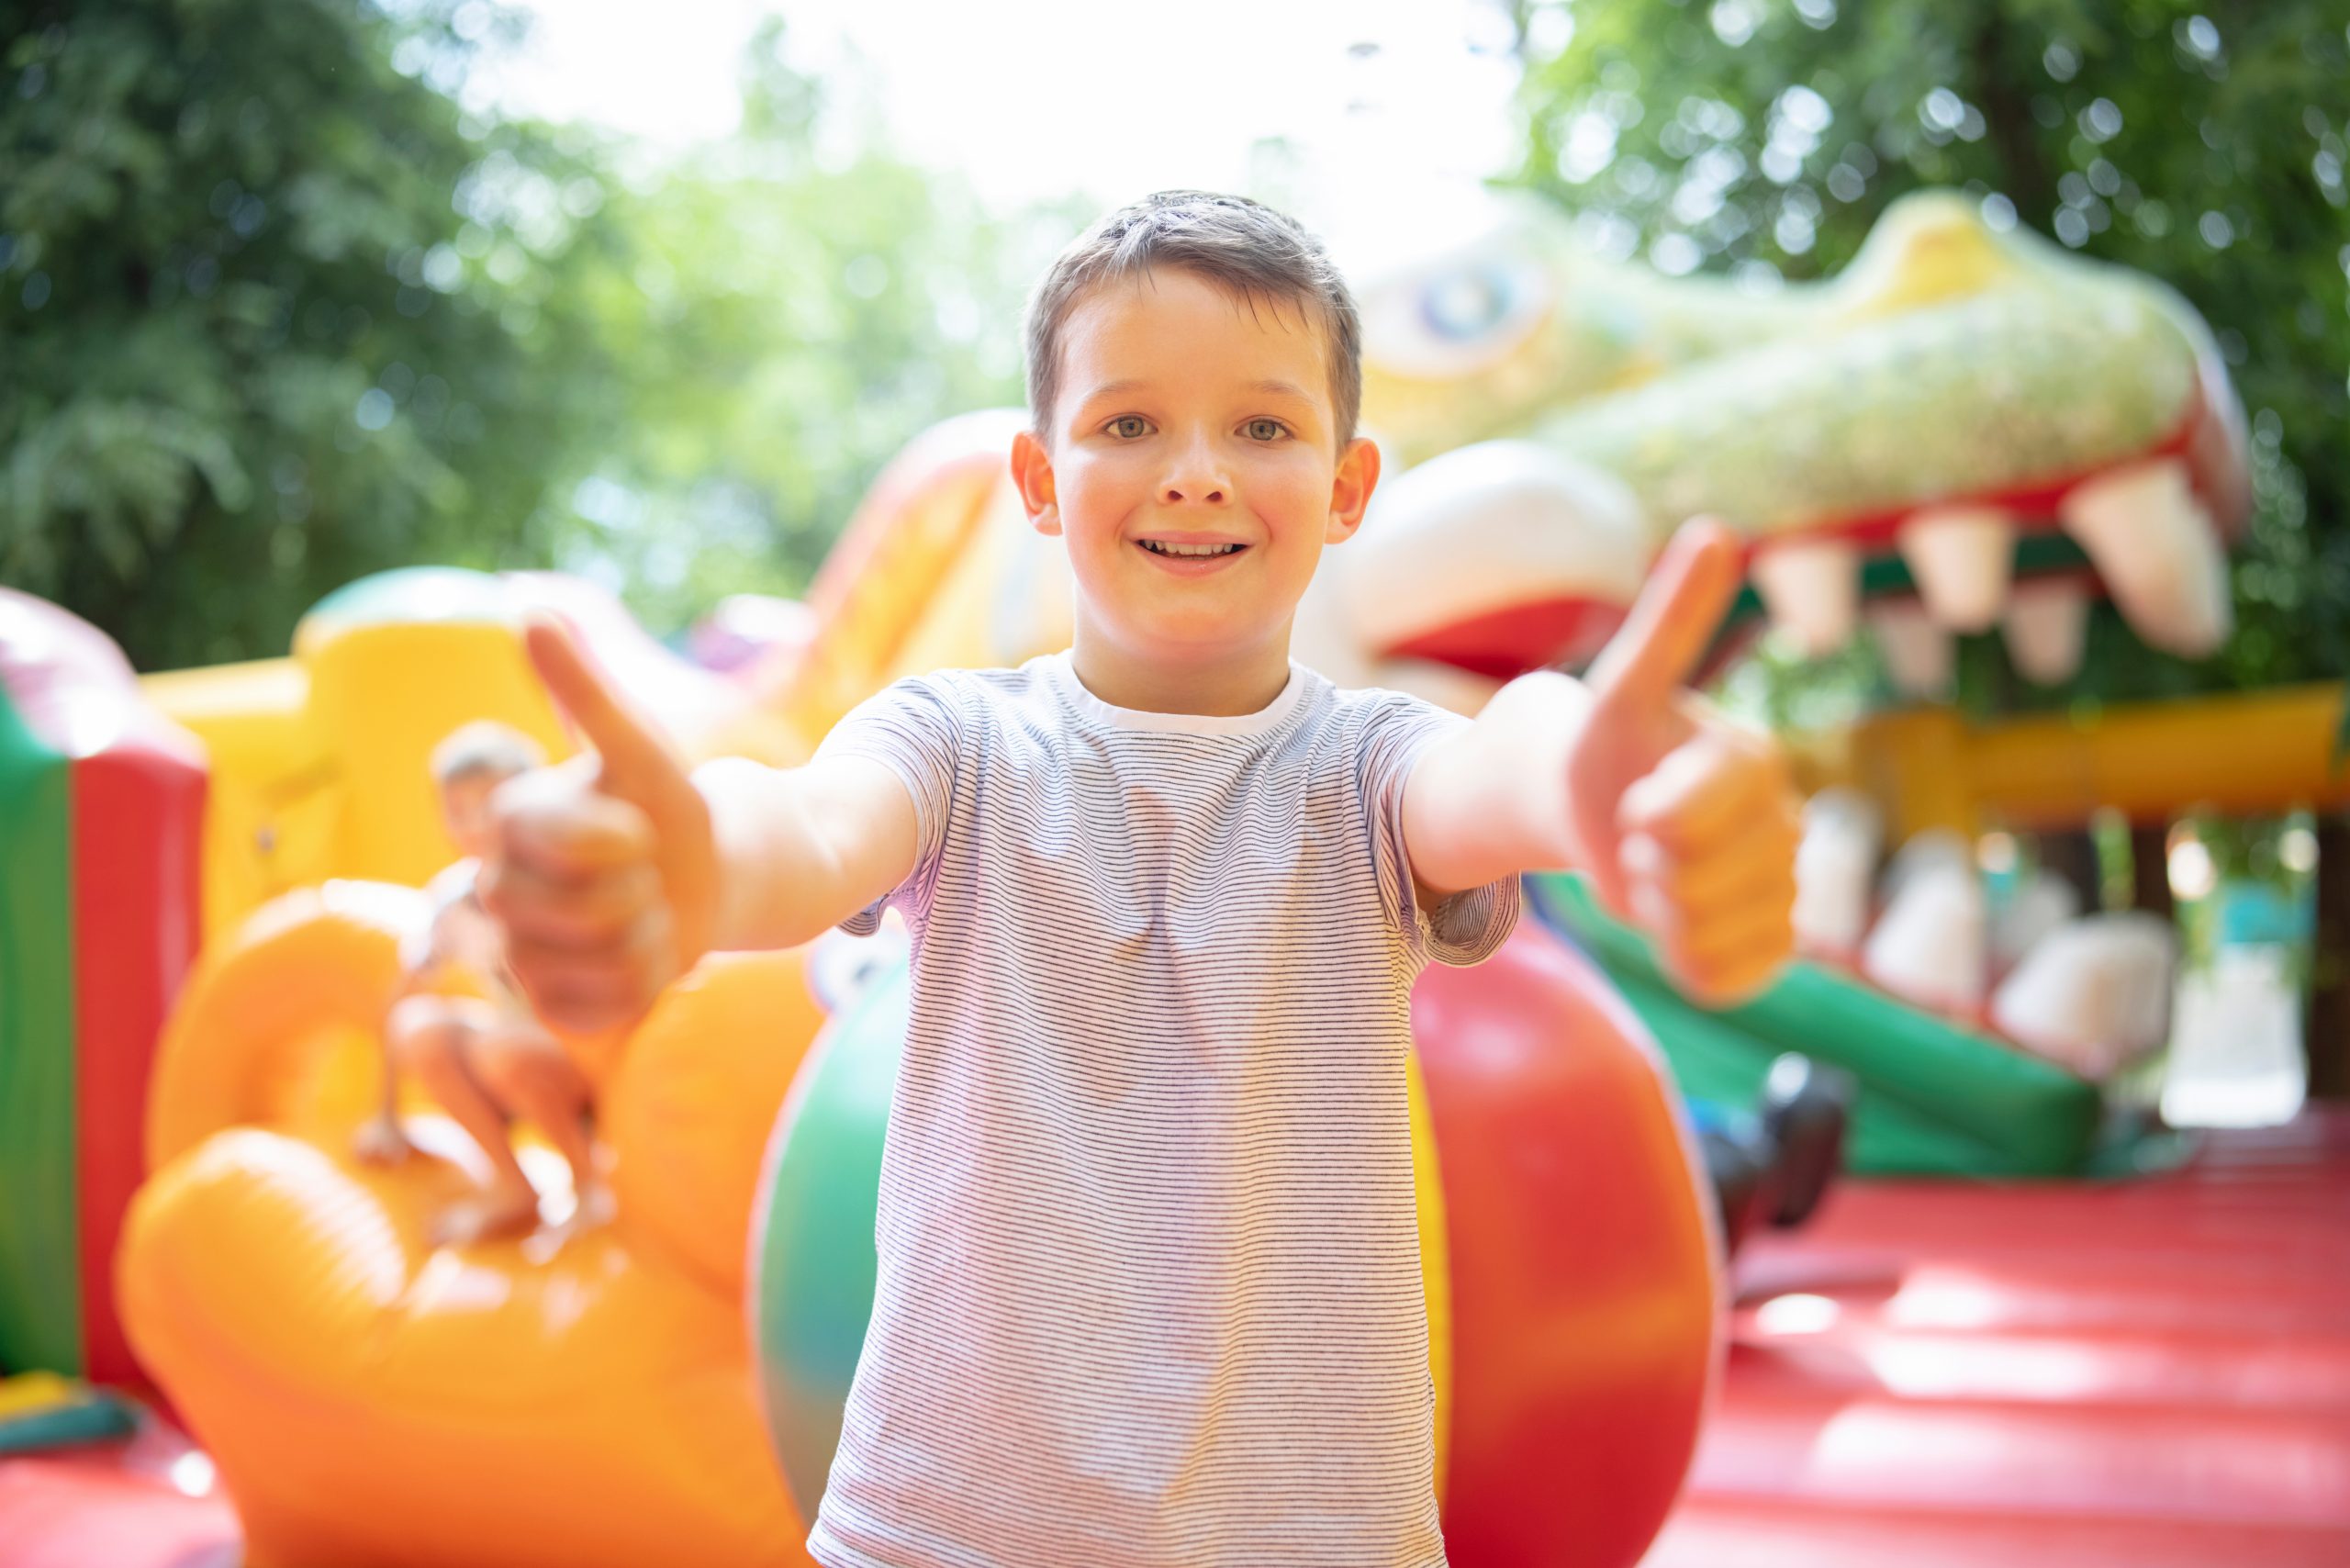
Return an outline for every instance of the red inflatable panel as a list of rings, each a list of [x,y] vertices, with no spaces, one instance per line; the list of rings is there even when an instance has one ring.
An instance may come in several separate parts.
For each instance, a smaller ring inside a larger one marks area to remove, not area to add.
[[[141,707],[127,711],[125,731],[104,749],[76,760],[73,775],[78,1157],[81,1211],[80,1246],[85,1377],[118,1385],[140,1381],[113,1305],[113,1260],[124,1212],[145,1174],[142,1145],[149,1069],[163,1022],[200,942],[200,860],[207,770],[199,743]]]
[[[142,1139],[149,1065],[168,1008],[194,958],[200,936],[200,858],[207,767],[201,745],[148,706],[127,661],[111,639],[66,610],[2,588],[11,630],[6,672],[9,698],[27,728],[71,766],[72,865],[70,923],[73,962],[71,1040],[52,1043],[73,1061],[73,1198],[81,1312],[81,1374],[95,1382],[122,1384],[140,1381],[113,1307],[113,1257],[123,1213],[144,1175]]]

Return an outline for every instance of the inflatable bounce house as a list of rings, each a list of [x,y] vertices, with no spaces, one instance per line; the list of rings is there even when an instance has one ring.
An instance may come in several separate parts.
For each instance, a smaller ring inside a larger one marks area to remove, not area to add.
[[[553,609],[693,757],[801,758],[851,705],[891,678],[1018,660],[1067,644],[1067,562],[1026,526],[1004,469],[1012,412],[951,420],[917,440],[878,480],[800,607],[737,605],[687,659],[647,637],[610,599],[575,581],[434,568],[350,585],[301,624],[287,657],[134,679],[103,637],[21,596],[0,596],[0,1372],[56,1372],[159,1396],[194,1445],[159,1462],[0,1459],[0,1568],[240,1553],[252,1568],[693,1564],[699,1568],[807,1562],[804,1525],[821,1495],[869,1309],[881,1142],[909,1003],[905,957],[886,932],[777,954],[713,954],[589,1077],[615,1213],[608,1224],[515,1240],[436,1245],[427,1221],[479,1178],[479,1154],[421,1102],[406,1108],[415,1149],[370,1164],[353,1138],[372,1111],[402,946],[429,917],[420,887],[452,858],[427,766],[461,723],[493,718],[535,739],[553,757],[571,747],[519,650],[526,613]],[[1819,788],[1800,872],[1807,954],[1772,991],[1728,1014],[1691,1007],[1637,936],[1562,878],[1535,878],[1540,913],[1487,966],[1429,971],[1415,997],[1412,1081],[1424,1284],[1438,1416],[1439,1495],[1450,1558],[1464,1568],[1631,1568],[1636,1563],[2317,1563],[2350,1553],[2350,1383],[2341,1338],[2345,1235],[2327,1220],[2350,1158],[2332,1124],[2214,1145],[2182,1170],[2126,1182],[2085,1180],[2099,1152],[2101,1078],[2162,1042],[2140,1004],[2172,955],[2160,933],[2109,930],[2051,898],[1995,923],[1965,850],[1933,830],[2062,819],[2107,802],[2103,776],[2068,774],[2067,793],[2033,819],[1993,758],[2047,756],[2108,741],[1983,736],[1930,706],[1804,744]],[[1580,256],[1550,216],[1528,208],[1492,234],[1365,292],[1367,420],[1409,464],[1299,617],[1298,655],[1345,685],[1395,685],[1472,710],[1501,680],[1589,656],[1622,615],[1667,532],[1710,510],[1746,535],[1751,594],[1720,655],[1765,623],[1828,650],[1873,627],[1904,689],[1929,700],[1949,679],[1951,637],[1998,629],[2031,678],[2061,681],[2076,660],[2087,595],[2107,594],[2150,644],[2208,652],[2226,632],[2226,542],[2244,521],[2243,436],[2232,394],[2201,323],[2172,294],[2027,235],[1991,232],[1968,203],[1930,196],[1898,205],[1845,277],[1761,299]],[[1711,1155],[1739,1107],[1763,1103],[1765,1163],[1804,1141],[1802,1072],[1831,1072],[1852,1113],[1840,1187],[1808,1226],[1732,1258],[1748,1218],[1799,1217],[1825,1170],[1739,1197]],[[2309,788],[2297,799],[2331,801],[2324,744],[2302,711],[2261,722]],[[563,1162],[525,1149],[551,1217],[567,1202]]]

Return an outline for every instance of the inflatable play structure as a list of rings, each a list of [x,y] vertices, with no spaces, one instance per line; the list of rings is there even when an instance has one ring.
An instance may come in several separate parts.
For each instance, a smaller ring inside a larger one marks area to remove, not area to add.
[[[113,908],[158,1002],[113,1046],[101,1000],[78,1012],[0,988],[0,1064],[44,1063],[0,1110],[113,1126],[116,1170],[145,1174],[114,1258],[118,1309],[140,1363],[219,1465],[255,1568],[320,1562],[471,1565],[799,1562],[869,1307],[873,1185],[905,1004],[904,970],[882,953],[828,983],[813,953],[709,958],[596,1073],[619,1215],[584,1235],[448,1249],[424,1243],[423,1218],[469,1179],[463,1144],[416,1114],[420,1154],[386,1170],[352,1157],[398,941],[423,917],[415,887],[448,861],[425,757],[460,722],[498,718],[563,756],[570,744],[520,655],[520,618],[553,609],[688,756],[799,760],[850,705],[899,674],[1048,653],[1070,634],[1066,559],[1027,527],[1003,464],[1016,413],[987,412],[928,431],[880,477],[796,613],[712,631],[713,671],[662,649],[607,598],[565,578],[420,568],[355,582],[312,610],[285,659],[151,677],[133,687],[68,617],[29,655],[0,622],[0,787],[73,801],[101,746],[83,715],[112,711],[182,767],[178,812],[94,796],[76,821],[162,882],[105,905],[106,861],[69,857],[60,814],[37,861],[11,860],[0,974],[55,973],[82,910]],[[1937,196],[1899,205],[1847,278],[1764,301],[1581,260],[1536,216],[1365,295],[1370,425],[1417,465],[1396,476],[1360,539],[1331,554],[1299,621],[1297,655],[1347,684],[1396,684],[1468,708],[1510,674],[1595,649],[1681,513],[1714,509],[1749,535],[1756,608],[1811,648],[1873,624],[1915,677],[1942,669],[1949,632],[2003,627],[2026,673],[2060,679],[2076,655],[2084,593],[2107,591],[2151,643],[2194,652],[2225,631],[2218,550],[2244,506],[2233,397],[2199,322],[2160,287],[1983,228],[1970,206]],[[2079,1170],[2098,1121],[2098,1085],[1968,1005],[1921,1007],[1855,953],[1825,952],[1742,1010],[1700,1014],[1662,986],[1642,944],[1561,882],[1538,878],[1539,920],[1472,975],[1431,970],[1415,998],[1420,1211],[1449,1545],[1459,1563],[1631,1568],[1681,1487],[1720,1364],[1721,1245],[1680,1092],[1745,1103],[1789,1048],[1858,1081],[1852,1150],[1863,1169],[2011,1176]],[[86,1254],[123,1210],[68,1196],[28,1227],[17,1191],[53,1197],[73,1156],[54,1154],[0,1205],[0,1292],[47,1266],[105,1281]],[[62,1322],[29,1330],[23,1294],[0,1300],[0,1364],[80,1369]],[[1814,758],[1813,782],[1856,785],[1905,838],[1917,823],[1852,757]],[[162,1001],[188,962],[199,911],[203,954],[162,1029]],[[113,672],[61,707],[63,668]],[[1863,927],[1882,916],[1862,864]]]
[[[1489,234],[1366,291],[1366,420],[1396,448],[1424,459],[1389,489],[1357,544],[1337,553],[1322,628],[1363,655],[1365,678],[1477,700],[1475,679],[1586,655],[1612,629],[1665,532],[1693,511],[1720,514],[1751,539],[1747,617],[1816,655],[1870,631],[1899,690],[1928,699],[1949,688],[1954,635],[1999,630],[2021,676],[2052,684],[2078,667],[2088,594],[2104,591],[2149,644],[2192,656],[2213,651],[2229,628],[2223,547],[2248,512],[2241,414],[2210,335],[2181,299],[2151,281],[2072,257],[2025,230],[1994,233],[1969,201],[1936,193],[1897,202],[1843,276],[1755,300],[1718,281],[1669,282],[1578,254],[1552,209],[1516,207]],[[1808,784],[1839,787],[1844,809],[1816,812],[1800,871],[1807,956],[1769,996],[1725,1014],[1691,1009],[1663,983],[1643,944],[1566,884],[1538,887],[1540,906],[1598,956],[1696,1093],[1751,1092],[1779,1052],[1794,1045],[1859,1075],[1852,1162],[1862,1170],[2018,1175],[2073,1172],[2093,1158],[2102,1081],[2161,1044],[2174,955],[2166,933],[2124,918],[2060,911],[2011,950],[1998,950],[1968,846],[1986,829],[2074,825],[2117,803],[2160,817],[2217,797],[2282,809],[2330,792],[2330,712],[2264,726],[2243,750],[2199,746],[2191,781],[2164,756],[2211,715],[2109,715],[2108,724],[1975,739],[1949,711],[1927,708],[1807,748]],[[2161,738],[2113,791],[2122,734],[2152,726]],[[1877,886],[1886,823],[1901,850]],[[2063,799],[2018,811],[2017,786]],[[2293,751],[2289,782],[2266,765]]]
[[[198,851],[205,831],[207,784],[203,749],[145,701],[120,651],[87,624],[28,596],[0,588],[0,1371],[33,1369],[119,1383],[136,1372],[115,1310],[111,1274],[122,1213],[143,1173],[140,1127],[154,1041],[198,944]]]

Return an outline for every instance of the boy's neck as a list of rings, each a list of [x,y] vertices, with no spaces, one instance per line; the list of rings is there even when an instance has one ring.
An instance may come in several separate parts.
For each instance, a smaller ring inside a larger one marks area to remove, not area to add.
[[[1266,641],[1199,659],[1174,660],[1141,657],[1100,634],[1091,634],[1080,618],[1073,644],[1072,666],[1082,686],[1100,700],[1113,707],[1141,711],[1226,717],[1257,713],[1272,704],[1287,685],[1290,673],[1287,626]]]

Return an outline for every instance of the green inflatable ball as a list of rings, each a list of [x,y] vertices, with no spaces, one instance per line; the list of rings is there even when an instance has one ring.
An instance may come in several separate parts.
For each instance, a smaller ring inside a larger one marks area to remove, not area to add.
[[[875,1226],[884,1134],[910,1016],[912,969],[902,958],[882,971],[833,1019],[812,1048],[784,1106],[768,1150],[753,1233],[752,1320],[764,1408],[772,1443],[802,1519],[812,1524],[825,1485],[873,1303],[877,1269]]]

